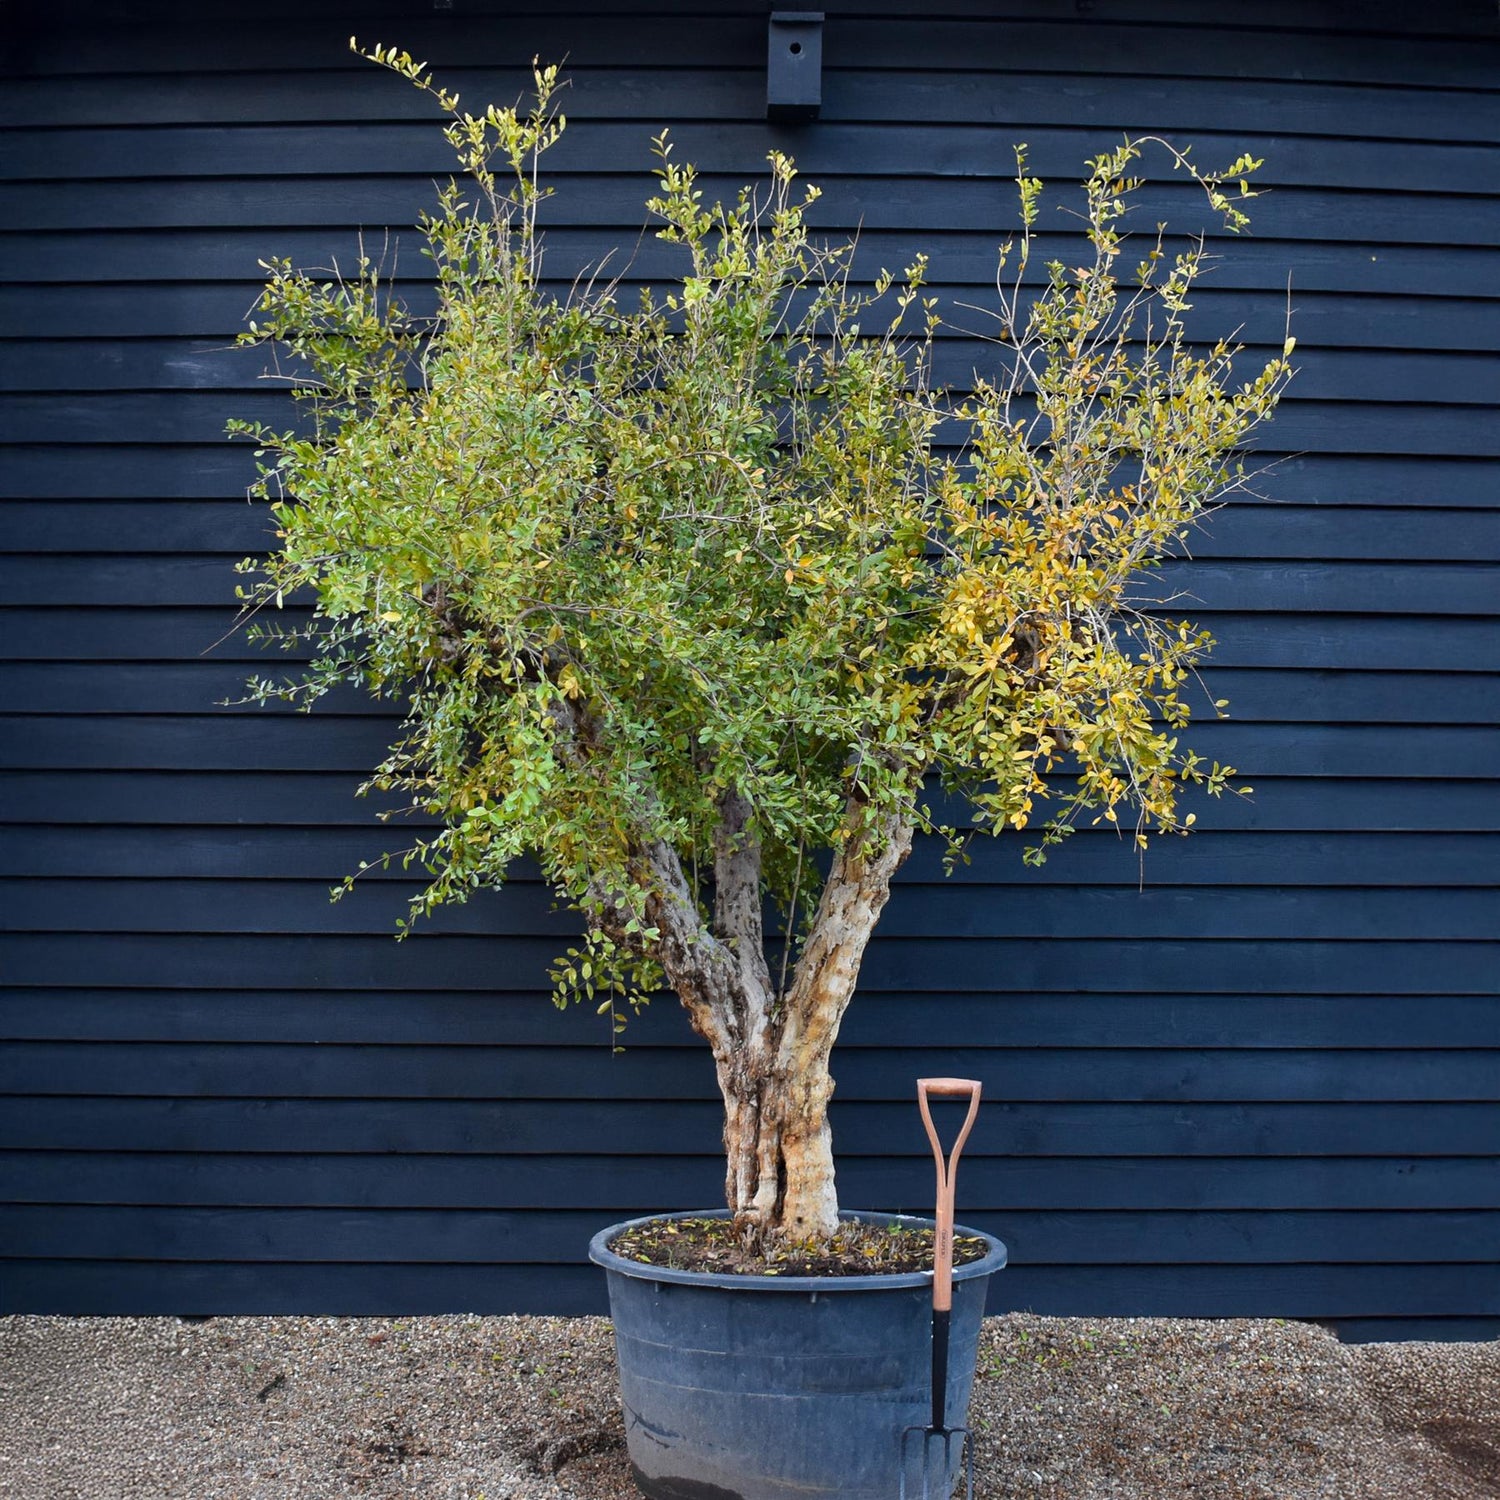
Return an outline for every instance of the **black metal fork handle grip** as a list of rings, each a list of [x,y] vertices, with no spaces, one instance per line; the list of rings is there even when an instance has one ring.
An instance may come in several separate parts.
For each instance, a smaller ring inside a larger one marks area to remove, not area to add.
[[[933,1312],[931,1385],[932,1395],[932,1425],[935,1432],[946,1432],[946,1392],[948,1380],[950,1323],[952,1312],[948,1309],[938,1309]]]

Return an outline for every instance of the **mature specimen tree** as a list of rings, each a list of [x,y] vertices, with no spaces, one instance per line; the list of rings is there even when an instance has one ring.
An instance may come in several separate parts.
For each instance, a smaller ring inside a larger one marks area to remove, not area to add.
[[[1230,773],[1178,746],[1189,712],[1178,692],[1209,638],[1148,611],[1140,579],[1241,478],[1235,454],[1274,407],[1290,371],[1284,355],[1235,385],[1232,345],[1191,346],[1182,325],[1203,252],[1165,253],[1159,231],[1142,265],[1122,278],[1122,228],[1145,141],[1130,140],[1087,166],[1079,266],[1049,265],[1035,292],[1026,281],[1041,190],[1018,151],[1022,227],[997,280],[996,337],[1005,374],[956,404],[936,397],[929,377],[936,313],[921,291],[923,262],[861,290],[849,276],[853,246],[814,243],[789,160],[772,153],[769,188],[712,207],[659,139],[658,237],[682,248],[684,271],[671,293],[629,300],[596,277],[559,292],[542,283],[537,158],[560,137],[555,70],[538,70],[534,107],[469,113],[404,53],[368,53],[435,97],[463,171],[422,226],[437,277],[436,316],[412,317],[373,264],[323,282],[276,261],[247,338],[289,350],[302,426],[284,433],[248,424],[284,543],[246,593],[257,606],[310,596],[313,624],[282,639],[312,646],[312,663],[292,682],[256,682],[255,695],[313,700],[336,683],[357,682],[408,707],[401,733],[368,785],[402,790],[443,825],[415,851],[431,878],[417,912],[502,884],[517,857],[531,856],[587,931],[552,974],[561,1001],[587,996],[611,1014],[668,984],[711,1049],[726,1110],[727,1201],[747,1235],[830,1233],[837,1213],[828,1121],[829,1057],[867,945],[916,832],[939,832],[925,797],[939,786],[985,831],[1027,827],[1050,805],[1044,845],[1082,819],[1177,831],[1184,783],[1222,790]],[[1245,223],[1224,185],[1246,192],[1247,157],[1216,178],[1167,148],[1234,229]],[[762,926],[768,897],[791,936],[783,944]],[[960,440],[941,456],[938,428]]]

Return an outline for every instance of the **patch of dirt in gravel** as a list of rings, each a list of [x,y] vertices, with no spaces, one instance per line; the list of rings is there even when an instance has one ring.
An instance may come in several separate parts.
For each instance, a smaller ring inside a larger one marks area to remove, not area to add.
[[[14,1500],[323,1500],[346,1495],[382,1500],[633,1500],[616,1392],[610,1324],[601,1318],[217,1318],[193,1325],[169,1318],[0,1318],[0,1496]],[[1344,1345],[1315,1326],[1271,1321],[1081,1320],[1014,1314],[986,1322],[973,1404],[980,1496],[994,1500],[1478,1500],[1500,1497],[1500,1343]]]

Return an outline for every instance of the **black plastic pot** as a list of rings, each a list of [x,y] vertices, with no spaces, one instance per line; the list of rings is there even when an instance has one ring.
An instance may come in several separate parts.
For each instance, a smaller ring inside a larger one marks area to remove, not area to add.
[[[930,1422],[931,1273],[845,1277],[775,1277],[701,1273],[646,1265],[612,1253],[608,1245],[629,1223],[603,1230],[591,1243],[590,1256],[607,1274],[630,1458],[637,1486],[652,1500],[894,1500],[898,1492],[901,1432]],[[960,1226],[955,1233],[985,1238],[990,1250],[983,1260],[955,1268],[947,1404],[950,1424],[962,1424],[967,1410],[989,1277],[1007,1262],[1003,1243]],[[931,1220],[862,1213],[843,1216],[875,1223],[931,1227]],[[659,1215],[636,1223],[722,1214]],[[920,1475],[908,1475],[908,1493],[922,1494]],[[933,1496],[951,1493],[932,1483]]]

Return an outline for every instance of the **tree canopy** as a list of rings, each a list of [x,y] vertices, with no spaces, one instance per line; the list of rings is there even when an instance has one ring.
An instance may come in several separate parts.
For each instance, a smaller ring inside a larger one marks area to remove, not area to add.
[[[1001,260],[991,326],[1003,373],[953,398],[931,376],[940,321],[923,260],[862,286],[851,273],[853,243],[819,244],[807,221],[819,193],[773,152],[766,184],[711,205],[663,136],[650,216],[683,265],[672,289],[629,295],[601,273],[544,280],[538,161],[563,132],[555,69],[538,69],[533,105],[470,113],[407,55],[377,46],[369,55],[430,92],[462,169],[421,225],[438,286],[435,315],[410,314],[376,263],[324,280],[277,260],[246,338],[289,350],[301,424],[289,432],[236,423],[257,441],[283,547],[250,563],[256,607],[312,597],[310,640],[316,657],[296,680],[257,682],[257,694],[310,700],[347,681],[406,704],[403,728],[370,785],[403,791],[443,825],[417,853],[430,876],[419,911],[498,885],[523,854],[583,916],[589,939],[558,962],[559,993],[640,996],[661,983],[663,931],[648,898],[670,875],[709,933],[714,871],[727,839],[755,842],[754,902],[766,891],[805,933],[817,902],[819,854],[936,825],[927,793],[939,785],[967,806],[979,830],[1039,827],[1041,847],[1083,819],[1125,826],[1136,838],[1179,827],[1183,785],[1223,789],[1230,772],[1183,747],[1186,678],[1211,644],[1204,633],[1151,609],[1141,580],[1240,479],[1238,454],[1285,388],[1291,348],[1237,381],[1234,344],[1193,345],[1183,326],[1203,247],[1169,252],[1158,228],[1143,259],[1127,268],[1124,226],[1147,141],[1129,140],[1088,163],[1078,264],[1031,265],[1043,189],[1016,152],[1022,225]],[[1251,159],[1213,176],[1158,142],[1236,229]]]

